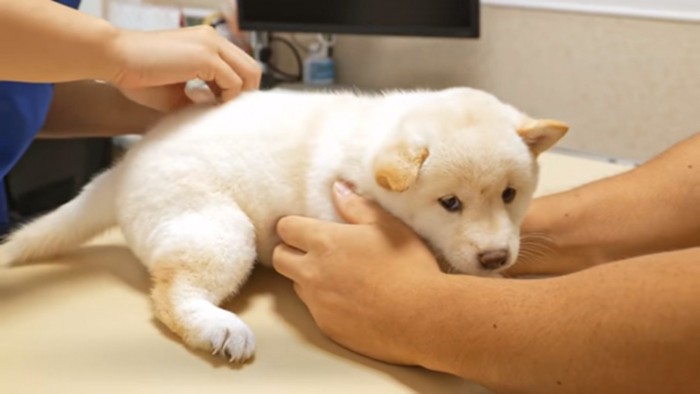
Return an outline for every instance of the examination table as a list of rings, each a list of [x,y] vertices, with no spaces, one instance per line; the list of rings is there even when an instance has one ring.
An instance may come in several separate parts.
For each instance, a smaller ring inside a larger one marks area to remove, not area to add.
[[[149,278],[145,269],[126,248],[118,231],[113,232],[67,256],[38,264],[0,271],[0,394],[53,393],[129,394],[134,393],[306,393],[488,393],[486,389],[455,377],[418,368],[394,366],[372,360],[344,349],[325,337],[316,327],[307,310],[294,293],[290,282],[270,269],[257,268],[239,295],[225,306],[240,315],[257,336],[257,350],[254,361],[242,366],[231,365],[218,357],[186,349],[179,340],[152,317],[148,293]],[[622,172],[631,166],[559,151],[543,154],[540,160],[542,168],[538,196],[574,187],[584,182]]]

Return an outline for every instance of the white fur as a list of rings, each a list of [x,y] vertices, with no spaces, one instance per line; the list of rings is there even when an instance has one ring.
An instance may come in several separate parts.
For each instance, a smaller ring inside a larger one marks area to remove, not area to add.
[[[518,254],[519,226],[537,182],[536,155],[515,131],[529,118],[486,93],[462,87],[438,92],[396,92],[373,96],[344,93],[301,93],[280,91],[247,93],[231,103],[215,107],[193,107],[165,119],[130,150],[123,161],[94,180],[76,199],[17,231],[0,249],[0,264],[9,264],[69,251],[106,228],[118,223],[131,249],[150,270],[154,279],[153,297],[156,316],[193,347],[224,353],[234,361],[250,358],[256,345],[252,332],[233,313],[217,308],[224,298],[238,291],[257,259],[267,265],[278,240],[273,229],[279,217],[294,214],[339,221],[331,201],[331,182],[344,178],[415,229],[456,272],[486,274],[477,261],[478,252],[500,248],[509,250],[508,266]],[[376,183],[376,159],[397,143],[403,146],[427,148],[429,154],[409,188],[402,192],[390,191]],[[452,194],[460,197],[464,205],[462,212],[449,213],[439,205],[438,198]],[[500,195],[508,185],[519,190],[515,202],[504,205]]]

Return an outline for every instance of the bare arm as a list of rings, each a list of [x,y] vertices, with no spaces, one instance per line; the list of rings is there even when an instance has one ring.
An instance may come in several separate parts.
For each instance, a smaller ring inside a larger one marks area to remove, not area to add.
[[[277,270],[295,282],[295,288],[323,332],[342,345],[366,355],[393,363],[414,364],[464,377],[502,392],[533,393],[552,392],[593,393],[597,392],[628,393],[664,392],[693,393],[700,391],[700,292],[700,248],[651,255],[604,265],[557,278],[534,280],[496,279],[451,275],[440,272],[430,252],[410,230],[372,204],[355,195],[343,196],[336,192],[338,206],[345,219],[354,225],[331,223],[306,218],[288,217],[278,223],[278,233],[285,243],[275,249],[273,264]]]
[[[523,258],[511,269],[510,274],[555,274],[568,273],[602,263],[640,255],[696,246],[700,246],[700,134],[696,134],[639,167],[626,173],[579,187],[573,190],[535,200],[522,227],[523,237]]]
[[[453,277],[435,282],[433,292],[437,297],[426,295],[415,301],[423,304],[425,317],[410,335],[416,339],[431,338],[414,351],[421,365],[472,379],[503,392],[585,392],[650,393],[661,392],[694,393],[700,390],[700,309],[700,248],[639,257],[605,265],[558,278],[532,281],[492,280],[464,277]],[[438,335],[429,336],[436,324],[441,327]],[[393,318],[405,315],[408,311],[397,311]]]
[[[0,37],[4,37],[2,47],[3,60],[0,64],[0,80],[31,82],[63,82],[95,79],[104,80],[120,88],[130,99],[159,110],[168,110],[189,103],[184,91],[184,82],[197,78],[208,82],[224,101],[235,98],[241,91],[257,89],[262,71],[255,60],[207,26],[152,32],[131,31],[116,29],[104,20],[87,15],[52,1],[44,0],[0,0]]]
[[[79,82],[62,83],[55,86],[54,98],[44,126],[39,135],[40,138],[102,137],[126,134],[141,134],[145,132],[162,117],[162,113],[138,104],[125,98],[117,89],[110,85],[89,81],[77,81]]]
[[[46,0],[0,0],[0,37],[4,37],[2,46],[3,60],[0,64],[0,79],[33,82],[59,82],[86,79],[98,79],[111,80],[116,74],[118,65],[109,45],[117,35],[117,30],[105,21],[79,12],[55,2]]]

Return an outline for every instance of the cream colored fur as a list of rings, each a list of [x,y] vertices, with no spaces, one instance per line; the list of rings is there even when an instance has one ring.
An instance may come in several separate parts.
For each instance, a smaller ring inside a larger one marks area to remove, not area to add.
[[[303,93],[279,91],[246,93],[233,102],[215,107],[193,107],[165,119],[128,152],[124,160],[98,177],[74,200],[16,231],[0,249],[0,265],[9,265],[70,251],[116,223],[136,256],[148,267],[153,279],[154,314],[193,348],[212,350],[239,362],[252,356],[255,348],[254,334],[235,314],[217,307],[226,297],[236,293],[246,279],[256,259],[269,265],[272,249],[278,242],[273,229],[279,217],[294,214],[339,221],[331,200],[331,182],[341,178],[354,184],[360,193],[375,200],[426,239],[449,270],[470,274],[491,274],[479,264],[479,253],[498,250],[506,256],[501,270],[512,264],[518,252],[519,227],[537,182],[537,154],[553,145],[566,131],[566,125],[552,121],[535,121],[486,93],[464,87],[435,92],[393,92],[380,95],[357,95],[349,93]],[[464,206],[458,212],[448,212],[437,200],[450,194],[459,198]],[[506,204],[501,196],[508,186],[518,191],[514,200]]]

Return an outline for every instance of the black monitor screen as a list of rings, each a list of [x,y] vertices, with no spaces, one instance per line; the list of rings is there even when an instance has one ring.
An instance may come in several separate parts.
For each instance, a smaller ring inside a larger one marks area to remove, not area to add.
[[[287,31],[292,32],[326,32],[331,33],[429,36],[464,37],[477,37],[479,32],[479,0],[238,0],[239,20],[242,29],[247,30]]]

